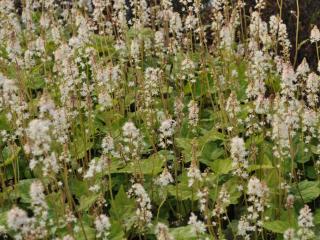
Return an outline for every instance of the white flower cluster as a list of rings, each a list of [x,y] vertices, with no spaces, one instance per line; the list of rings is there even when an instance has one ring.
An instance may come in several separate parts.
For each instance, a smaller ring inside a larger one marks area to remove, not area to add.
[[[299,66],[298,67],[297,66],[296,73],[298,77],[302,77],[303,80],[306,77],[310,71],[310,68],[306,58],[303,58],[303,59]]]
[[[18,207],[13,207],[7,214],[7,224],[9,228],[15,232],[15,239],[26,239],[36,237],[42,239],[47,238],[48,232],[48,227],[47,223],[48,217],[48,207],[46,201],[45,202],[44,188],[41,182],[36,181],[31,184],[30,189],[31,204],[34,215],[31,217],[29,217],[26,211]]]
[[[17,83],[13,80],[0,73],[0,110],[2,111],[6,109],[8,110],[5,115],[8,120],[14,124],[15,128],[14,134],[12,138],[16,138],[16,136],[22,136],[24,132],[24,128],[23,124],[30,116],[29,112],[27,111],[28,107],[27,103],[19,96],[18,87]]]
[[[307,80],[306,79],[306,84],[307,100],[310,107],[314,108],[318,105],[319,101],[318,93],[320,85],[319,80],[320,82],[320,78],[315,72],[314,74],[313,72],[309,74]]]
[[[228,98],[226,104],[226,112],[227,112],[230,119],[234,119],[240,111],[240,104],[235,93],[233,92],[232,91]]]
[[[137,227],[142,228],[143,228],[151,224],[152,216],[151,207],[152,209],[151,201],[148,195],[143,186],[139,183],[134,183],[127,194],[131,197],[134,197],[138,206],[136,210],[137,222]]]
[[[257,231],[262,231],[262,227],[263,221],[262,217],[266,207],[267,207],[267,203],[269,194],[269,189],[266,184],[262,182],[256,177],[251,177],[248,183],[248,188],[247,192],[248,196],[248,201],[252,204],[247,208],[248,214],[241,217],[238,226],[238,236],[242,236],[246,239],[249,239],[250,233]]]
[[[194,74],[194,73],[196,66],[194,62],[189,58],[185,58],[181,63],[181,69],[183,74],[182,79],[186,79],[190,81],[191,83],[195,83],[196,81]]]
[[[197,236],[205,233],[206,232],[206,228],[205,224],[202,221],[198,220],[197,216],[193,213],[191,213],[188,223],[191,226],[192,230]]]
[[[169,184],[174,182],[174,180],[172,176],[167,167],[165,167],[159,177],[156,179],[156,183],[160,186],[164,187],[168,185]]]
[[[266,104],[265,103],[264,98],[266,90],[265,81],[266,78],[271,66],[270,63],[270,58],[267,54],[262,51],[256,51],[255,50],[251,59],[251,63],[246,73],[250,80],[247,88],[246,91],[247,98],[251,98],[255,99],[254,103],[255,107],[255,111],[258,113],[264,113],[266,109],[264,109]],[[262,104],[261,102],[262,99]]]
[[[167,225],[166,225],[162,223],[158,223],[156,227],[155,231],[157,238],[157,240],[174,240],[174,237],[169,233],[169,229],[168,229]]]
[[[272,139],[278,144],[274,146],[274,156],[279,158],[283,156],[288,156],[289,154],[290,142],[290,138],[294,137],[299,126],[301,107],[300,101],[293,99],[288,101],[284,98],[278,99],[275,100],[274,107],[276,111],[273,115],[271,120],[272,128]]]
[[[263,44],[264,49],[268,49],[269,46],[271,41],[270,37],[268,33],[268,27],[267,23],[262,20],[261,15],[259,11],[254,11],[251,15],[251,19],[249,27],[250,31],[249,47],[252,52],[254,53],[254,51],[259,51],[259,47],[260,43],[264,43]]]
[[[108,159],[104,156],[103,156],[99,159],[100,158],[95,158],[91,160],[89,164],[89,168],[84,176],[84,179],[94,178],[96,175],[97,174],[101,173],[106,168],[108,163]]]
[[[27,212],[17,207],[14,207],[8,212],[7,217],[7,223],[8,227],[17,233],[15,236],[16,239],[21,239],[28,234],[29,231],[31,231],[30,227],[31,219],[28,217]]]
[[[230,150],[232,161],[233,174],[240,177],[245,179],[249,177],[248,176],[247,169],[249,164],[247,158],[246,160],[247,153],[245,148],[245,144],[243,139],[239,137],[235,137],[231,139],[231,148]]]
[[[293,68],[290,63],[283,63],[282,69],[281,86],[281,93],[286,96],[291,97],[293,97],[297,86],[296,86],[295,82],[296,84],[297,77],[295,72]]]
[[[44,238],[46,237],[48,233],[47,231],[48,211],[48,206],[45,200],[44,188],[43,184],[39,181],[36,181],[31,184],[30,189],[31,203],[33,210],[34,214],[33,221],[33,225],[32,227],[39,237]]]
[[[198,125],[199,117],[199,108],[197,102],[196,102],[193,100],[191,100],[188,105],[189,114],[188,117],[189,121],[189,125],[192,127],[196,127]]]
[[[46,209],[47,207],[47,205],[45,201],[44,188],[42,183],[38,181],[36,181],[32,183],[30,187],[30,194],[32,202],[32,204],[36,211],[37,216],[41,211]]]
[[[227,208],[227,207],[230,203],[230,195],[227,190],[225,186],[226,185],[223,185],[220,190],[217,201],[216,202],[215,207],[212,213],[212,216],[221,218],[220,217],[223,215],[226,214]],[[223,219],[226,219],[226,216],[223,216]],[[212,224],[217,224],[215,223],[214,223]]]
[[[26,134],[28,138],[28,143],[24,146],[26,153],[32,154],[33,158],[31,160],[29,164],[30,168],[33,169],[39,164],[42,163],[42,170],[44,175],[47,175],[51,171],[55,173],[59,172],[59,164],[55,152],[51,152],[51,146],[52,138],[50,133],[50,129],[52,124],[49,120],[35,119],[29,123],[29,127],[26,130]]]
[[[111,224],[109,218],[104,214],[99,214],[101,215],[97,216],[94,222],[95,228],[97,232],[96,236],[98,240],[99,239],[106,240],[108,239],[109,231],[111,227]]]
[[[314,226],[313,219],[313,215],[309,206],[307,205],[305,205],[300,211],[299,213],[298,222],[299,229],[297,233],[297,234],[300,238],[301,239],[306,240],[310,239],[314,239],[314,233],[312,229]]]
[[[314,225],[313,220],[313,215],[308,205],[306,205],[301,209],[300,210],[298,218],[298,230],[296,231],[295,229],[291,228],[288,229],[284,232],[283,237],[286,240],[311,240],[315,239],[315,234],[313,230]]]
[[[320,41],[320,31],[319,29],[316,25],[312,28],[310,36],[310,40],[312,43],[316,43]]]
[[[103,138],[101,145],[103,153],[103,154],[107,155],[109,154],[114,157],[119,157],[119,153],[117,151],[115,147],[114,139],[109,135],[107,135],[107,136]]]
[[[145,97],[144,101],[146,105],[147,109],[149,106],[150,108],[153,101],[154,96],[158,95],[160,90],[161,83],[162,71],[161,69],[157,68],[148,67],[145,71],[144,84],[143,86],[144,90],[144,97]]]
[[[286,230],[283,235],[284,240],[298,240],[298,238],[297,238],[295,233],[295,229],[291,228],[290,228]]]
[[[270,17],[269,25],[270,27],[270,35],[273,41],[276,40],[282,48],[282,52],[285,58],[288,59],[290,52],[291,44],[288,38],[288,34],[286,25],[284,24],[282,19],[278,16],[274,16],[274,15]]]
[[[202,181],[202,177],[201,172],[198,167],[195,161],[192,161],[190,167],[189,166],[187,174],[188,180],[188,186],[191,187],[194,185],[195,181]]]
[[[185,74],[181,77],[188,80],[192,83],[195,83],[196,81],[194,74],[195,68],[196,67],[194,62],[190,59],[189,58],[185,58],[182,62],[181,65],[181,69],[183,74]]]
[[[197,196],[199,198],[198,202],[199,200],[200,212],[203,213],[204,213],[208,206],[207,203],[208,205],[208,196],[209,192],[207,187],[206,187],[203,189],[198,191]]]
[[[25,146],[25,151],[34,155],[35,156],[40,156],[46,154],[50,151],[51,138],[50,133],[50,128],[51,124],[50,121],[46,120],[38,119],[34,119],[29,123],[29,127],[26,131],[26,133],[29,139],[29,143]]]
[[[140,149],[142,142],[142,140],[139,129],[137,129],[133,122],[126,122],[122,128],[123,134],[123,140],[125,144],[124,149],[125,156],[125,160],[128,161],[137,158],[139,154]]]
[[[167,120],[162,121],[160,126],[159,129],[160,134],[159,135],[159,142],[160,140],[159,146],[163,148],[166,148],[172,145],[173,144],[172,137],[173,137],[176,125],[176,124],[175,120],[169,119],[165,119]]]

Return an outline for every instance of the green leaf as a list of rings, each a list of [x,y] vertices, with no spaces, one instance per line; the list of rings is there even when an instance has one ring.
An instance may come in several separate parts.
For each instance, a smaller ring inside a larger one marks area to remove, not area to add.
[[[0,216],[0,226],[3,225],[1,226],[5,226],[7,222],[7,217],[8,211],[2,211],[1,209]]]
[[[193,140],[186,138],[177,138],[176,137],[175,142],[180,149],[182,149],[182,153],[186,160],[186,162],[192,161],[191,160],[191,152],[192,148],[191,141]]]
[[[318,146],[312,145],[311,146],[311,152],[317,155],[320,155],[320,148]]]
[[[256,164],[252,164],[254,165],[250,165],[248,168],[248,172],[250,172],[258,170],[263,170],[271,169],[275,168],[271,165],[270,165],[260,164],[262,165]]]
[[[313,166],[306,166],[305,168],[306,176],[310,179],[316,179],[318,174],[317,175],[317,171],[315,167]]]
[[[10,128],[9,122],[8,122],[6,117],[4,113],[3,113],[1,114],[0,115],[0,130],[9,130]]]
[[[135,202],[133,199],[129,199],[125,191],[124,190],[123,186],[121,186],[115,198],[111,203],[111,207],[110,212],[111,219],[113,218],[118,220],[119,221],[124,225],[126,229],[128,229],[134,224],[135,216]]]
[[[197,235],[192,231],[192,227],[189,225],[190,226],[186,226],[175,228],[171,228],[169,231],[172,236],[177,240],[193,240],[197,239]]]
[[[120,224],[119,223],[115,221],[111,221],[111,225],[110,234],[108,237],[108,239],[117,240],[121,240],[125,239],[124,233],[122,229]]]
[[[213,171],[217,174],[220,175],[229,173],[232,169],[232,160],[228,158],[226,159],[216,159],[210,166]]]
[[[17,159],[21,149],[21,147],[15,147],[15,149],[10,151],[8,148],[6,148],[2,151],[7,153],[7,158],[5,160],[1,165],[0,163],[0,167],[4,167],[9,165],[14,162],[13,161]]]
[[[91,227],[86,224],[85,225],[84,223],[83,230],[81,226],[79,231],[75,233],[75,239],[83,240],[94,239],[95,239],[96,231],[95,229]],[[85,237],[83,231],[84,231],[86,235]]]
[[[312,154],[311,151],[305,152],[305,143],[301,142],[296,146],[296,152],[297,150],[295,157],[296,162],[300,163],[304,163],[308,162],[311,158]]]
[[[74,140],[71,143],[70,151],[73,158],[75,160],[79,159],[84,158],[88,151],[93,147],[93,143],[90,140],[90,136],[87,135],[85,138],[84,132],[79,129],[75,132]]]
[[[138,171],[143,173],[146,174],[150,174],[155,175],[161,172],[162,171],[162,167],[166,159],[166,157],[160,152],[157,153],[152,155],[147,159],[143,159],[138,162],[133,162],[124,168],[117,171],[118,173],[122,172],[127,173],[134,173]]]
[[[89,195],[89,192],[87,182],[78,180],[79,179],[73,178],[69,180],[69,187],[72,193],[79,198],[82,196],[87,195]]]
[[[247,140],[245,143],[246,148],[250,148],[250,145],[254,144],[255,145],[259,145],[263,143],[264,143],[264,135],[262,134],[258,134],[260,135],[254,135],[252,136],[248,139]]]
[[[177,185],[179,186],[171,186],[173,185],[168,186],[168,190],[170,194],[171,195],[175,197],[176,199],[183,200],[192,199],[192,196],[194,201],[195,200],[197,199],[196,192],[193,193],[193,196],[192,195],[192,188],[189,187],[188,184],[181,184],[181,183]]]
[[[21,198],[21,202],[26,203],[31,203],[31,198],[29,193],[30,191],[30,186],[32,182],[36,180],[37,179],[24,179],[26,180],[22,180],[16,185],[15,190],[16,196]]]
[[[283,234],[287,229],[291,227],[290,223],[288,221],[284,221],[276,220],[277,221],[268,222],[264,222],[263,225],[264,228],[274,233],[276,233]]]
[[[85,196],[81,196],[80,201],[80,205],[78,209],[80,211],[86,211],[90,209],[95,203],[99,196],[98,194],[92,194],[94,195]]]
[[[115,134],[122,127],[124,120],[123,116],[120,114],[114,112],[108,111],[100,112],[102,111],[97,111],[95,114],[96,117],[95,120],[96,127],[100,130],[104,132],[113,131]]]
[[[200,161],[208,166],[210,166],[211,163],[212,165],[213,160],[215,160],[221,157],[224,153],[224,149],[220,148],[216,142],[215,142],[209,141],[211,142],[206,143],[204,147],[202,149],[201,154]]]
[[[302,196],[303,200],[303,201],[307,203],[317,198],[320,194],[320,189],[319,182],[317,181],[308,181],[307,180],[300,182],[298,185],[298,187],[293,188],[293,192],[296,198],[297,199],[301,199]]]
[[[180,181],[177,185],[177,186],[170,185],[168,186],[168,190],[169,194],[175,197],[176,199],[183,200],[191,199],[196,200],[198,199],[197,195],[197,191],[193,190],[193,196],[192,193],[192,187],[189,187],[188,184],[188,179],[186,174],[184,174],[179,177],[179,181]]]
[[[62,203],[63,205],[63,200],[61,197],[60,192],[53,192],[47,195],[46,196],[46,201],[48,205],[49,209],[49,211],[48,216],[50,220],[50,218],[54,218],[60,215],[62,215],[64,214],[64,210],[61,206]]]
[[[211,141],[223,141],[225,140],[225,136],[221,133],[216,130],[217,129],[212,129],[212,130],[205,132],[204,135],[198,138],[198,143],[201,148],[207,143]]]
[[[315,211],[314,218],[314,222],[316,225],[320,225],[320,209],[318,209]]]
[[[240,197],[241,197],[242,193],[238,188],[241,183],[241,182],[238,177],[233,177],[230,179],[222,185],[217,188],[213,189],[210,189],[209,192],[210,199],[212,199],[212,201],[216,201],[220,191],[222,188],[223,185],[231,197],[228,199],[230,200],[229,205],[231,204],[237,204]],[[215,181],[214,178],[212,182]],[[227,206],[229,206],[228,205],[224,205]]]
[[[227,190],[230,195],[230,204],[236,204],[238,203],[238,199],[241,197],[242,193],[238,188],[239,184],[239,179],[236,177],[234,177],[225,183],[225,186]]]

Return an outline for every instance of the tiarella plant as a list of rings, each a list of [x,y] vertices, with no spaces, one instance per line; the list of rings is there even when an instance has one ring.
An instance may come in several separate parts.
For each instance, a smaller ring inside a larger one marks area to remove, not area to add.
[[[319,83],[320,65],[319,50],[320,32],[317,25],[310,27],[310,35],[301,41],[300,29],[310,26],[300,26],[299,0],[295,0],[297,11],[292,13],[296,19],[295,43],[290,41],[291,35],[282,17],[285,10],[284,0],[271,1],[219,0],[204,1],[196,0],[82,0],[76,1],[0,0],[0,239],[53,239],[58,240],[125,239],[192,240],[198,239],[309,240],[318,239],[320,232],[320,142]],[[301,55],[299,49],[309,43],[313,59]],[[276,4],[278,11],[266,17],[269,4]]]

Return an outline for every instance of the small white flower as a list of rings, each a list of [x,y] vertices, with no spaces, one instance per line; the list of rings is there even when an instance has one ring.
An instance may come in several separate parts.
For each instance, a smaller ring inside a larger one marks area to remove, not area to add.
[[[192,100],[191,100],[188,105],[189,114],[188,117],[190,126],[195,127],[198,125],[199,117],[199,108],[196,102]]]
[[[75,240],[71,235],[67,235],[63,237],[63,240]]]
[[[232,160],[233,160],[232,164],[233,170],[233,174],[239,176],[243,178],[247,178],[248,174],[247,175],[248,162],[246,158],[247,153],[245,149],[245,144],[243,139],[238,137],[235,137],[231,139],[231,145],[230,143],[231,148],[230,151]]]
[[[187,173],[188,179],[188,186],[190,187],[194,186],[193,185],[196,180],[201,181],[202,179],[201,172],[196,164],[192,162],[190,167],[189,168]]]
[[[43,184],[39,181],[33,181],[30,187],[30,194],[32,202],[33,205],[37,205],[43,207],[43,208],[47,208],[47,205],[45,201],[44,189]]]
[[[162,121],[161,125],[159,129],[160,134],[159,135],[159,142],[160,140],[159,146],[163,148],[165,148],[168,146],[173,144],[172,139],[171,139],[174,134],[174,130],[176,126],[176,122],[174,120],[170,119],[165,119],[167,120]]]
[[[311,31],[310,37],[310,41],[313,43],[320,41],[320,32],[317,26],[315,25]]]
[[[27,215],[26,211],[23,210],[17,207],[13,207],[7,214],[7,223],[9,228],[16,231],[20,230],[24,231],[24,229],[28,228],[28,224],[30,223],[30,220],[28,216]]]
[[[309,228],[314,227],[313,220],[313,216],[311,210],[308,205],[305,205],[300,211],[299,213],[298,222],[299,227],[304,228]]]
[[[148,195],[143,186],[139,183],[134,183],[128,193],[129,197],[135,197],[136,199],[136,203],[138,204],[138,208],[136,210],[136,215],[138,219],[138,224],[137,222],[138,227],[143,227],[151,223],[152,216],[151,207],[152,209],[151,202],[151,201]]]
[[[295,230],[292,228],[290,228],[286,230],[283,235],[284,240],[294,240],[296,239],[295,234]]]
[[[111,227],[111,226],[109,218],[104,214],[100,214],[102,215],[97,216],[94,222],[96,231],[97,231],[97,238],[100,238],[107,239],[107,237],[109,234],[108,230],[109,231]]]
[[[37,119],[33,119],[29,124],[29,125],[26,131],[27,136],[29,139],[29,143],[25,146],[26,152],[31,153],[36,156],[39,156],[43,154],[48,152],[50,149],[51,138],[49,134],[50,127],[51,125],[50,121],[46,120]]]
[[[157,237],[157,240],[174,240],[173,236],[169,233],[169,231],[168,227],[164,224],[162,223],[158,223],[156,226],[155,232]]]
[[[160,175],[156,181],[157,184],[163,187],[168,185],[169,184],[174,182],[174,180],[171,174],[166,167],[163,170],[163,171]]]
[[[197,216],[193,213],[191,213],[191,215],[189,219],[188,224],[191,225],[193,233],[199,235],[197,234],[202,234],[206,232],[206,227],[204,223],[202,221],[198,220],[197,221]]]
[[[137,139],[139,137],[140,133],[138,129],[136,127],[133,122],[128,122],[126,123],[125,123],[122,129],[123,131],[123,135],[125,138],[132,139]]]

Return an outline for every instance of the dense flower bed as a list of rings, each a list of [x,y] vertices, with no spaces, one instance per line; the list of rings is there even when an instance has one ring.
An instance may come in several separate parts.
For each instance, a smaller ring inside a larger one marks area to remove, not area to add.
[[[30,0],[23,1],[18,10],[13,0],[2,0],[0,6],[0,237],[11,239],[63,239],[157,239],[161,240],[184,239],[318,239],[320,220],[319,199],[320,191],[320,147],[319,142],[320,126],[319,109],[320,67],[310,67],[306,58],[298,58],[298,48],[308,42],[313,49],[313,58],[319,61],[320,30],[314,25],[307,39],[293,43],[289,40],[287,28],[279,14],[272,15],[267,21],[262,18],[266,5],[265,0],[257,0],[249,13],[244,1],[213,0],[205,5],[196,0],[179,0],[180,10],[169,0],[154,1],[138,0],[133,1],[117,0],[67,1],[63,2]],[[210,11],[206,20],[201,13]],[[278,0],[280,12],[285,11]]]

